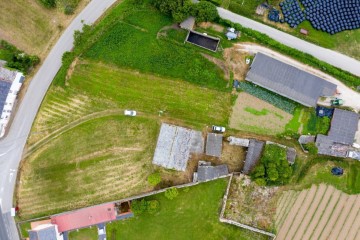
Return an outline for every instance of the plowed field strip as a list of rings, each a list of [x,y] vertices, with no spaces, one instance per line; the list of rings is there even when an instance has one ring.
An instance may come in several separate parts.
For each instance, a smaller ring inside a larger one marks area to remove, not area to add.
[[[310,239],[310,237],[319,221],[325,209],[329,203],[334,192],[335,188],[331,187],[333,186],[328,186],[323,198],[320,203],[312,219],[308,225],[304,234],[301,239],[306,240]]]
[[[289,213],[291,209],[298,197],[300,193],[299,192],[295,192],[289,196],[291,196],[291,198],[289,200],[287,205],[284,211],[283,210],[283,214],[279,220],[279,221],[276,226],[279,227],[281,227]]]
[[[296,240],[300,240],[304,233],[306,229],[306,228],[314,215],[327,189],[327,186],[324,184],[320,184],[315,195],[313,200],[309,208],[308,208],[307,212],[304,211],[305,216],[304,217],[299,224],[299,226],[296,232],[295,231],[295,235],[292,239]]]
[[[299,195],[290,211],[285,220],[285,224],[283,224],[277,236],[277,239],[285,239],[285,237],[294,219],[294,218],[301,207],[307,195],[307,192],[309,191],[303,190]]]
[[[356,235],[357,233],[360,229],[360,209],[359,209],[356,217],[349,231],[345,237],[346,240],[354,240],[356,239]]]
[[[341,192],[336,190],[335,191],[331,198],[329,203],[323,213],[321,217],[320,215],[320,221],[315,228],[315,230],[311,236],[310,235],[310,239],[318,239],[322,231],[326,225],[332,212],[337,205],[340,200],[341,194]]]
[[[325,228],[323,228],[320,236],[319,239],[327,239],[327,237],[333,228],[336,221],[340,215],[347,202],[348,198],[348,195],[342,194],[336,206],[326,224]]]
[[[307,196],[301,207],[295,216],[293,223],[292,223],[288,232],[286,236],[286,239],[293,239],[296,231],[303,220],[304,217],[307,212],[313,201],[315,196],[318,189],[316,185],[313,185],[308,192]]]
[[[355,202],[350,212],[346,217],[346,219],[344,223],[341,228],[341,230],[337,236],[335,237],[340,238],[341,238],[345,236],[349,233],[350,228],[352,228],[353,227],[356,216],[359,214],[360,208],[360,196],[359,194],[356,198]]]

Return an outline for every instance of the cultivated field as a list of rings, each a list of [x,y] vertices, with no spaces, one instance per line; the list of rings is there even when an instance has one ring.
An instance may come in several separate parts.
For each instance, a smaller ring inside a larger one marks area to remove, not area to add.
[[[232,128],[240,130],[256,132],[262,134],[270,134],[274,135],[285,131],[285,125],[292,119],[292,115],[284,111],[277,108],[272,105],[249,94],[244,92],[239,93],[236,101],[233,107],[229,125]]]
[[[305,239],[358,239],[360,230],[360,195],[348,195],[340,191],[329,185],[321,184],[317,186],[313,184],[310,189],[304,190],[300,192],[290,191],[285,191],[279,200],[276,215],[276,227],[278,230],[277,239],[291,239],[296,240]]]
[[[29,0],[15,0],[7,1],[0,1],[0,39],[3,39],[15,45],[15,46],[29,54],[34,54],[43,57],[50,48],[52,43],[60,36],[61,31],[67,27],[71,20],[76,14],[72,15],[65,15],[61,9],[48,9],[42,6],[39,1]],[[82,0],[78,8],[77,12],[81,10],[89,0]]]

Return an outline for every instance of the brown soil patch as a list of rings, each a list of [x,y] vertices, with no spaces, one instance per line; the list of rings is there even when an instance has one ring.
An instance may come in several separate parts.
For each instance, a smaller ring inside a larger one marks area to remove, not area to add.
[[[283,132],[286,124],[292,119],[292,115],[276,107],[245,92],[239,93],[236,101],[233,107],[229,125],[232,128],[240,130],[258,132],[264,134],[277,134]],[[268,113],[265,115],[256,115],[246,110],[246,108],[250,108],[260,112],[265,109]]]
[[[223,148],[221,157],[221,161],[223,164],[227,164],[228,168],[229,168],[229,172],[240,172],[243,167],[246,154],[246,149],[242,147],[233,145],[231,145],[227,142],[223,142]]]
[[[203,56],[210,61],[217,65],[224,73],[224,78],[226,79],[230,79],[230,73],[229,68],[226,62],[224,61],[209,55],[204,53],[201,53],[202,57]]]
[[[73,72],[79,59],[78,58],[77,56],[71,64],[68,70],[67,71],[66,77],[65,82],[66,80],[65,84],[67,85],[67,81],[71,78]]]
[[[223,57],[224,57],[226,64],[226,65],[230,71],[232,71],[234,75],[234,79],[240,80],[244,80],[249,67],[245,62],[246,56],[246,54],[237,50],[235,45],[235,47],[227,48],[224,51]]]
[[[220,25],[209,22],[202,22],[197,25],[200,27],[206,29],[210,28],[218,32],[224,32],[224,27]]]

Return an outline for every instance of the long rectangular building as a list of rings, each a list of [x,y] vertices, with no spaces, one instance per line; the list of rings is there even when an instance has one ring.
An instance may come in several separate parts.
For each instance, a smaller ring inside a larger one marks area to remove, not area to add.
[[[316,107],[319,98],[323,96],[333,96],[336,92],[337,85],[334,84],[314,75],[304,71],[259,52],[255,57],[246,78],[246,80],[255,84],[306,106],[311,107]]]

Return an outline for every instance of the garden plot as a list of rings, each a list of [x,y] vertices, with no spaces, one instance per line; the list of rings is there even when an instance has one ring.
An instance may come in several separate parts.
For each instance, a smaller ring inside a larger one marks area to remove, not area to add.
[[[292,119],[292,115],[268,103],[245,92],[240,92],[238,96],[234,106],[233,106],[229,127],[240,130],[256,132],[262,134],[276,134],[284,132],[286,124]]]
[[[276,218],[276,227],[278,231],[277,239],[305,239],[356,239],[356,234],[360,229],[360,224],[357,220],[360,215],[360,195],[350,195],[343,193],[331,186],[320,184],[319,186],[313,185],[310,189],[304,190],[297,194],[285,192],[278,203]],[[290,196],[296,196],[296,201],[290,201],[289,208],[285,206],[286,199],[294,199]]]
[[[173,169],[180,171],[185,171],[187,166],[187,162],[191,153],[203,153],[204,145],[204,140],[201,132],[176,126],[163,123],[161,127],[159,136],[153,159],[153,164],[161,166],[166,168]]]
[[[280,190],[278,187],[262,187],[252,182],[248,176],[240,174],[239,176],[234,176],[231,184],[225,211],[224,217],[231,220],[253,227],[270,232],[272,232],[276,207],[277,197]]]

